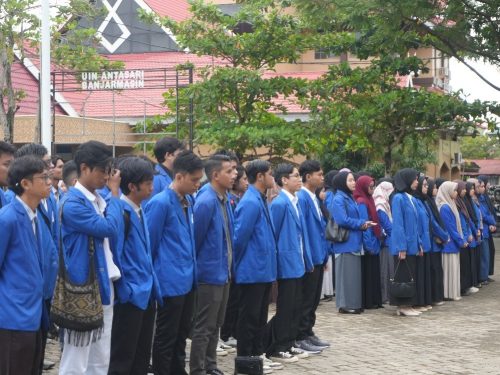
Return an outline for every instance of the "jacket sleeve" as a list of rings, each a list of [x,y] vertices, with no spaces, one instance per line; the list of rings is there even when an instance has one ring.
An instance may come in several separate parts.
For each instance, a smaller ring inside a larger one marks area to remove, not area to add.
[[[381,227],[383,230],[386,236],[391,236],[392,230],[392,223],[389,218],[389,217],[385,212],[381,210],[377,210],[377,213]]]
[[[90,236],[102,239],[106,237],[111,237],[116,233],[119,221],[121,217],[121,208],[118,198],[113,197],[109,200],[104,217],[97,214],[95,210],[82,203],[76,199],[68,199],[63,206],[63,216],[62,220],[67,227]]]
[[[242,200],[237,207],[235,214],[234,247],[234,254],[235,264],[238,264],[241,259],[249,241],[259,216],[259,208],[258,204],[253,204],[253,202],[249,200]]]
[[[480,209],[483,216],[483,220],[487,225],[491,225],[495,226],[496,224],[495,218],[493,216],[489,210],[485,202],[485,201],[482,200],[480,203]]]
[[[3,264],[8,248],[13,229],[12,221],[8,221],[4,219],[6,215],[4,214],[2,218],[0,218],[0,226],[2,229],[2,239],[0,242],[0,271],[2,268]],[[18,225],[20,225],[19,222]]]
[[[333,209],[334,219],[339,226],[354,230],[360,230],[365,222],[365,220],[354,218],[349,217],[348,212],[347,213],[349,204],[345,201],[344,197],[338,194],[334,197],[333,204]],[[354,202],[351,204],[355,204]]]
[[[213,218],[217,214],[215,205],[215,201],[200,200],[195,203],[193,212],[194,220],[195,247],[197,252],[204,240],[205,240],[208,229]]]
[[[439,225],[439,223],[432,213],[431,211],[430,213],[431,226],[432,232],[432,236],[438,238],[444,243],[448,242],[449,238],[450,238],[448,232]]]
[[[367,230],[363,231],[362,235],[364,248],[369,251],[374,251],[378,249],[377,242],[378,240],[374,233],[373,228],[368,228]],[[358,206],[360,217],[364,222],[369,220],[368,209],[364,203],[360,203]]]
[[[145,209],[145,213],[149,231],[151,248],[153,254],[157,253],[160,244],[164,229],[166,220],[168,207],[165,203],[160,201],[153,198],[146,205]]]
[[[273,223],[274,228],[276,232],[276,236],[278,237],[280,236],[283,223],[285,215],[286,207],[286,205],[280,200],[276,200],[271,203],[270,208],[271,219]]]
[[[393,220],[392,225],[391,244],[396,252],[400,252],[401,251],[406,252],[408,248],[405,225],[404,208],[404,203],[400,196],[402,194],[397,194],[393,199],[391,207]]]
[[[449,234],[450,234],[451,238],[460,249],[466,242],[463,237],[461,233],[458,232],[458,229],[456,224],[455,217],[451,209],[448,205],[443,205],[440,210],[440,213],[444,223],[447,228]]]

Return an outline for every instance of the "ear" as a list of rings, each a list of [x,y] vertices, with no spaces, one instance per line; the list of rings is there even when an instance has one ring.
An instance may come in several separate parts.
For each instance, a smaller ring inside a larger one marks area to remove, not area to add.
[[[127,185],[130,192],[136,192],[137,188],[135,184],[131,183],[127,183],[129,184]]]
[[[32,181],[26,178],[23,178],[20,183],[24,191],[26,191],[30,189],[32,185]]]

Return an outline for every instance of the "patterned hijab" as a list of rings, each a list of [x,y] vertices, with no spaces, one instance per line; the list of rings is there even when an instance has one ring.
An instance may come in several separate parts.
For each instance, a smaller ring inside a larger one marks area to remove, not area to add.
[[[374,192],[373,197],[375,204],[377,210],[380,210],[386,213],[392,223],[392,215],[390,205],[390,196],[394,190],[393,184],[387,181],[382,181],[376,188]]]
[[[449,205],[455,217],[456,225],[460,234],[462,234],[462,230],[460,218],[457,206],[454,199],[452,197],[453,192],[456,191],[458,186],[456,182],[446,181],[440,185],[436,198],[436,204],[439,210],[445,205]]]

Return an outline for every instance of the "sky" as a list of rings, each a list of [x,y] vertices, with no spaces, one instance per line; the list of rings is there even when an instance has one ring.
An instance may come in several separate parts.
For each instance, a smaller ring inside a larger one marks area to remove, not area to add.
[[[485,101],[495,101],[500,102],[500,91],[496,90],[488,85],[466,66],[454,58],[450,60],[450,72],[451,76],[450,83],[452,90],[455,91],[462,89],[468,100],[473,100],[477,99]],[[484,76],[497,86],[500,86],[500,68],[483,62],[467,61]]]

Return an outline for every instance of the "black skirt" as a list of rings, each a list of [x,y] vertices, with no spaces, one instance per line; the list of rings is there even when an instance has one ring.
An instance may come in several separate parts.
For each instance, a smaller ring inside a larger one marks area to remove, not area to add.
[[[471,254],[470,256],[471,248],[460,248],[460,284],[461,294],[465,294],[468,289],[473,286],[472,280],[471,263]]]
[[[375,255],[370,253],[365,253],[362,257],[362,272],[363,308],[368,309],[374,309],[382,306],[381,282],[380,275],[380,264],[379,255]]]
[[[443,279],[442,256],[442,252],[430,252],[431,280],[431,298],[433,303],[441,302],[444,301],[444,288]]]
[[[480,250],[480,246],[475,246],[477,247],[471,248],[469,250],[470,267],[471,275],[471,282],[472,286],[477,286],[479,283],[479,266],[477,263],[477,258],[478,260],[477,254],[479,254]]]
[[[407,282],[411,280],[411,278],[415,278],[416,272],[416,255],[407,255],[405,260],[402,260],[398,266],[399,261],[398,256],[394,256],[394,265],[395,273],[394,277],[395,281],[402,282]],[[394,306],[412,306],[417,305],[417,293],[411,298],[397,298],[391,295],[390,296],[390,304]]]
[[[479,280],[480,276],[481,258],[481,249],[482,245],[480,244],[476,247],[476,251],[474,252],[474,256],[475,270],[477,277],[477,284],[474,284],[474,286],[478,286],[480,281]]]
[[[431,266],[430,253],[424,253],[424,256],[416,256],[416,275],[417,297],[417,306],[424,306],[431,305],[432,301],[431,274]]]
[[[490,255],[489,260],[490,258],[489,267],[489,276],[494,275],[495,255],[495,246],[494,241],[493,234],[490,234],[489,241],[489,249]]]

